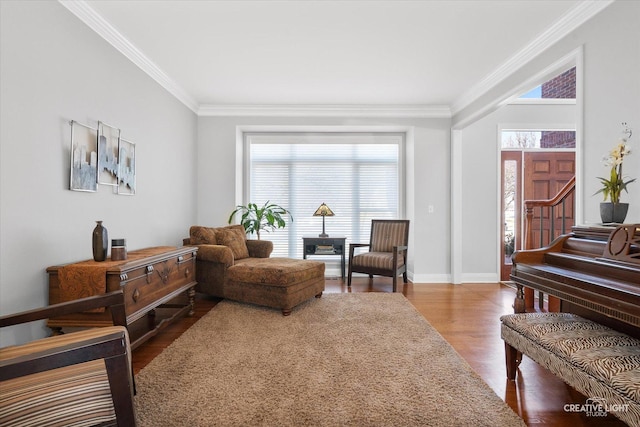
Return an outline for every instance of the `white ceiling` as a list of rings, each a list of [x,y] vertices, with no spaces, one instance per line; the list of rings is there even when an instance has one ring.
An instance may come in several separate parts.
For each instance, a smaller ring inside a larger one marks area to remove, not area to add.
[[[59,0],[68,8],[195,111],[250,106],[321,105],[420,106],[456,111],[490,86],[601,9],[581,0],[371,1],[169,1],[115,1],[93,0],[74,2]]]

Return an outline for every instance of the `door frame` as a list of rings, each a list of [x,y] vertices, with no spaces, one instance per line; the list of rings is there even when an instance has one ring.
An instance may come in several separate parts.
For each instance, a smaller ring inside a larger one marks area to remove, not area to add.
[[[455,110],[451,120],[450,134],[451,148],[450,154],[451,170],[450,178],[451,182],[450,227],[451,243],[450,258],[450,277],[453,284],[463,283],[463,271],[464,220],[461,212],[464,208],[462,199],[463,143],[465,130],[495,111],[508,104],[516,102],[521,94],[528,92],[531,88],[544,82],[572,66],[576,66],[576,78],[575,119],[570,127],[576,131],[576,191],[575,206],[576,224],[583,223],[583,167],[584,101],[584,45],[578,45],[573,49],[550,63],[533,64],[534,73],[523,72],[520,81],[516,75],[515,85],[502,85],[498,82],[491,86],[493,97],[485,100],[481,107],[467,111],[464,106]],[[495,183],[497,197],[500,197],[502,175],[498,169],[498,178]],[[496,136],[497,147],[501,146],[500,139],[501,132],[500,123],[495,121],[499,131]],[[494,245],[496,255],[500,249],[500,240],[495,240]],[[496,259],[496,275],[499,279],[500,260]],[[501,152],[500,147],[496,151],[496,157],[499,165]],[[495,226],[500,229],[500,219],[497,215]],[[550,129],[553,125],[543,127]]]
[[[524,172],[523,157],[523,150],[501,150],[500,163],[500,206],[499,210],[500,222],[500,237],[499,241],[500,247],[498,259],[499,263],[499,279],[503,282],[503,272],[507,265],[502,262],[506,258],[505,251],[505,241],[504,194],[504,179],[505,161],[516,161],[516,176],[514,206],[516,214],[514,220],[514,229],[516,236],[520,237],[523,229],[522,224],[522,204],[523,198],[522,194],[524,189],[523,178]],[[522,246],[522,240],[514,240],[514,249],[519,250]]]
[[[497,127],[497,136],[496,134],[497,146],[498,177],[497,184],[497,213],[496,224],[499,235],[496,251],[497,257],[497,265],[496,269],[499,281],[502,281],[502,261],[504,244],[503,243],[503,197],[502,188],[504,176],[503,176],[502,153],[502,131],[574,131],[576,136],[576,141],[574,150],[575,156],[576,196],[574,203],[574,223],[577,225],[582,223],[582,202],[578,192],[582,165],[581,133],[578,123],[499,123]],[[520,216],[520,228],[519,232],[520,238],[520,242],[516,242],[516,247],[522,248],[524,243],[524,222]],[[552,152],[566,152],[572,150],[562,149],[546,149],[543,151]],[[524,190],[524,180],[519,178],[520,186],[519,190],[522,197]],[[519,173],[524,177],[524,162],[521,162]],[[524,149],[522,150],[504,150],[507,151],[539,151],[530,149]],[[518,203],[518,205],[522,217],[522,203]]]

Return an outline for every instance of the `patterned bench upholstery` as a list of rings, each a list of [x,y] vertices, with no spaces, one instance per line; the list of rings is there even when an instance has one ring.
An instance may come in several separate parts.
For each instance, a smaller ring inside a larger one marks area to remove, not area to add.
[[[611,413],[632,426],[640,426],[640,340],[634,338],[594,322],[570,313],[522,313],[501,316],[501,336],[504,341],[507,364],[507,374],[510,379],[515,379],[516,369],[518,362],[518,352],[526,355],[555,374],[571,386],[589,398],[598,400],[609,407]]]

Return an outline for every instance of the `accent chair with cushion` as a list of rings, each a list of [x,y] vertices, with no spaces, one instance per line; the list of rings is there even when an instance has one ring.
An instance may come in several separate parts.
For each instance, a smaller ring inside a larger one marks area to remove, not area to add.
[[[115,326],[95,328],[54,336],[0,349],[0,426],[65,426],[69,425],[136,426],[136,420],[133,400],[134,383],[130,358],[131,354],[126,324],[123,292],[119,290],[114,292],[53,305],[40,309],[0,317],[0,327],[4,327],[109,306]]]
[[[209,295],[259,305],[280,309],[285,316],[291,313],[292,308],[312,297],[321,297],[325,287],[324,279],[325,263],[316,261],[281,258],[269,258],[274,246],[271,241],[247,239],[243,225],[232,225],[221,227],[212,227],[194,226],[190,227],[190,237],[184,240],[184,244],[198,247],[196,262],[196,290]]]
[[[402,273],[404,283],[407,283],[406,263],[408,250],[409,220],[372,220],[370,239],[369,243],[350,243],[349,252],[348,287],[351,287],[352,279],[352,273],[366,273],[371,278],[376,275],[392,277],[393,282],[393,292],[397,291],[397,277]],[[369,247],[369,251],[355,255],[355,248]]]

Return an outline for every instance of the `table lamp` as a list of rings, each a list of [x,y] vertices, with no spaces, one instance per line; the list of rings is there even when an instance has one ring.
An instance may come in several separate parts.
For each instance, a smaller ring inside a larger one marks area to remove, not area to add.
[[[318,209],[317,209],[313,215],[314,216],[322,216],[323,223],[321,224],[323,225],[322,232],[319,236],[320,237],[330,237],[325,232],[325,217],[328,216],[335,216],[335,215],[328,206],[324,203],[322,203]]]

